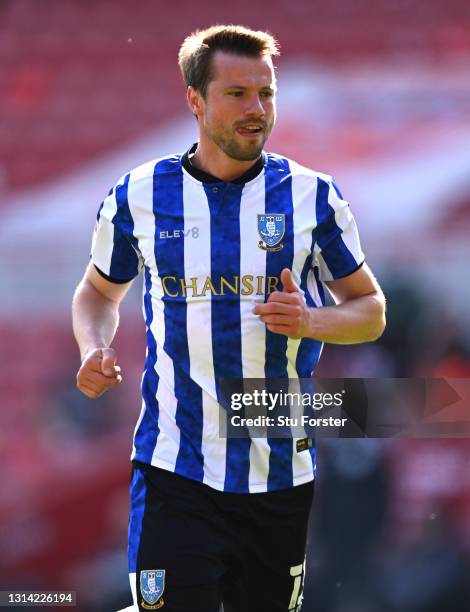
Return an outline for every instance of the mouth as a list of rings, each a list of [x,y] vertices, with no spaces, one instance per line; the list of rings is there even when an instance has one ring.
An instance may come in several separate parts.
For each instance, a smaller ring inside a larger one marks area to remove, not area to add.
[[[264,128],[257,124],[249,124],[236,128],[236,132],[242,136],[250,138],[254,138],[258,136],[264,132]]]

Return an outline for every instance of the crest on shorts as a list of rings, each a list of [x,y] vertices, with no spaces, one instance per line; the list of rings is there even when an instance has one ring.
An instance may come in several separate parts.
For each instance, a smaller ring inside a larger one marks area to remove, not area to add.
[[[155,610],[161,608],[164,604],[162,597],[165,587],[165,570],[145,570],[140,572],[140,587],[142,598],[141,606],[146,609],[151,609]]]
[[[285,232],[285,214],[270,213],[272,214],[257,214],[257,225],[258,233],[261,239],[258,245],[261,249],[272,252],[281,250],[284,246],[282,242],[281,242]]]

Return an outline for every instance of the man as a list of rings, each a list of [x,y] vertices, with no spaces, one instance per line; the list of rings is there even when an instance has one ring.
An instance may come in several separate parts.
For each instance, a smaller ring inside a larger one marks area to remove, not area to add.
[[[297,446],[292,439],[223,439],[219,434],[221,380],[228,378],[283,378],[311,377],[324,341],[345,344],[376,340],[384,329],[384,296],[363,260],[353,216],[330,177],[307,169],[277,155],[262,152],[275,121],[276,80],[272,59],[279,52],[272,36],[237,26],[216,26],[189,36],[180,49],[179,62],[187,88],[187,102],[199,125],[199,141],[182,155],[173,155],[144,165],[123,176],[100,207],[89,266],[73,298],[74,330],[83,361],[76,380],[82,392],[94,399],[122,380],[116,354],[110,346],[117,328],[119,304],[139,270],[144,269],[144,306],[148,346],[142,384],[143,405],[134,436],[129,533],[129,569],[135,610],[215,612],[223,605],[224,612],[268,612],[301,610],[307,521],[313,494],[315,448]],[[334,297],[337,305],[324,308],[323,282]]]

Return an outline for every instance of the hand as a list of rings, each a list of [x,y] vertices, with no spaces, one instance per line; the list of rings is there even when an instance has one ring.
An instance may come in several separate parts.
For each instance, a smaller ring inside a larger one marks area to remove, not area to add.
[[[121,369],[116,363],[117,358],[114,349],[110,348],[97,348],[86,353],[81,366],[77,374],[77,386],[80,391],[90,398],[95,399],[99,397],[110,388],[122,382]]]
[[[309,336],[311,310],[307,306],[303,296],[293,279],[291,271],[286,268],[281,271],[281,280],[283,287],[283,292],[277,291],[270,294],[266,303],[256,305],[253,311],[256,314],[260,315],[260,319],[265,322],[268,330],[274,333],[285,335],[291,338],[296,339]]]

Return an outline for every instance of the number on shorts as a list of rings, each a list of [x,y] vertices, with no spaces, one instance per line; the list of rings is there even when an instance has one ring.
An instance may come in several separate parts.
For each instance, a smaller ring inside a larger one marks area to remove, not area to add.
[[[302,600],[302,591],[304,575],[304,564],[293,566],[290,569],[290,574],[294,579],[294,585],[289,605],[289,611],[297,612],[300,611]]]

